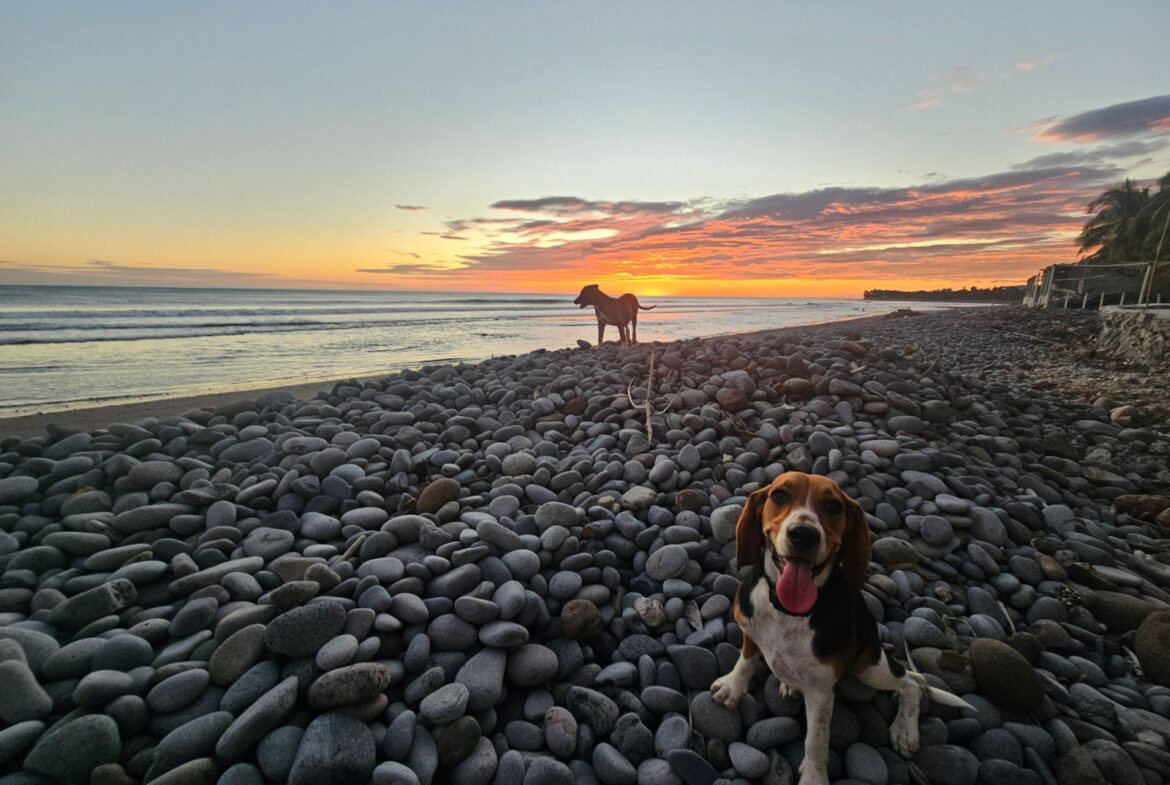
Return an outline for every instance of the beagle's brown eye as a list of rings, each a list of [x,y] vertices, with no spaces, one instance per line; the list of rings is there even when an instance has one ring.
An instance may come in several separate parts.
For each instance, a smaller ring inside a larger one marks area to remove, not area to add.
[[[771,492],[771,497],[772,501],[778,504],[786,503],[789,499],[789,494],[784,488],[777,488]]]
[[[823,502],[823,507],[826,513],[832,515],[836,515],[842,512],[844,508],[840,501],[832,499],[828,499]]]

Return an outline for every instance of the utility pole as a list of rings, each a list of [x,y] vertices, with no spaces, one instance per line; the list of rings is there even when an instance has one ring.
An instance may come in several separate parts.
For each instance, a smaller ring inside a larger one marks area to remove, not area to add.
[[[1145,294],[1144,301],[1148,306],[1153,285],[1158,273],[1159,262],[1161,253],[1167,234],[1167,230],[1170,229],[1170,203],[1163,207],[1166,213],[1166,217],[1154,258],[1149,271],[1144,294]],[[1159,295],[1159,304],[1161,299]]]

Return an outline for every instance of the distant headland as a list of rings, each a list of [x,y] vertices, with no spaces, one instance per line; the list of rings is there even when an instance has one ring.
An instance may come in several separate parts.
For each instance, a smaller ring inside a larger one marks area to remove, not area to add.
[[[946,302],[1019,302],[1023,295],[1025,287],[1016,285],[983,288],[977,287],[970,287],[962,289],[945,289],[909,291],[878,289],[864,291],[863,298],[867,300],[904,300]]]

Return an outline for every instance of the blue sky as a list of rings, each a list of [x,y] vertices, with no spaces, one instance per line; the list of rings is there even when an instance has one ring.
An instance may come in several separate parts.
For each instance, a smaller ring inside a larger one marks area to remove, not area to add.
[[[624,276],[616,255],[590,256],[596,242],[620,234],[625,223],[568,224],[553,234],[517,235],[517,215],[490,207],[498,202],[572,196],[594,203],[677,202],[673,223],[777,194],[803,194],[826,188],[913,189],[1006,172],[1040,156],[1131,144],[1093,162],[1109,166],[1077,189],[1126,174],[1149,179],[1170,167],[1161,129],[1083,139],[1043,138],[1045,123],[1170,94],[1169,3],[1161,0],[1107,8],[1098,3],[617,3],[10,3],[0,6],[0,254],[0,281],[100,282],[124,267],[121,281],[276,283],[433,288],[435,270],[511,287],[530,275],[543,247],[549,280],[568,283],[591,273]],[[778,255],[758,276],[817,277],[816,264],[793,268]],[[949,279],[954,270],[904,269],[906,280]],[[990,281],[1016,275],[1002,261],[971,277]],[[716,254],[699,247],[691,263],[721,270]],[[526,261],[507,269],[519,250]],[[845,281],[839,268],[824,277]],[[645,258],[629,250],[628,265]]]

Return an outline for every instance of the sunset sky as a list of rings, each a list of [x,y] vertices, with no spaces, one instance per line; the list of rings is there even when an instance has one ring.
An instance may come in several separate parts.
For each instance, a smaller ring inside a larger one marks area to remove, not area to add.
[[[1112,7],[1098,2],[866,3],[517,2],[177,3],[152,2],[10,2],[0,5],[0,283],[352,288],[566,292],[595,281],[608,290],[656,294],[856,296],[865,288],[910,288],[1018,283],[1045,264],[1073,261],[1087,201],[1125,176],[1148,180],[1170,170],[1170,2],[1137,0]]]

